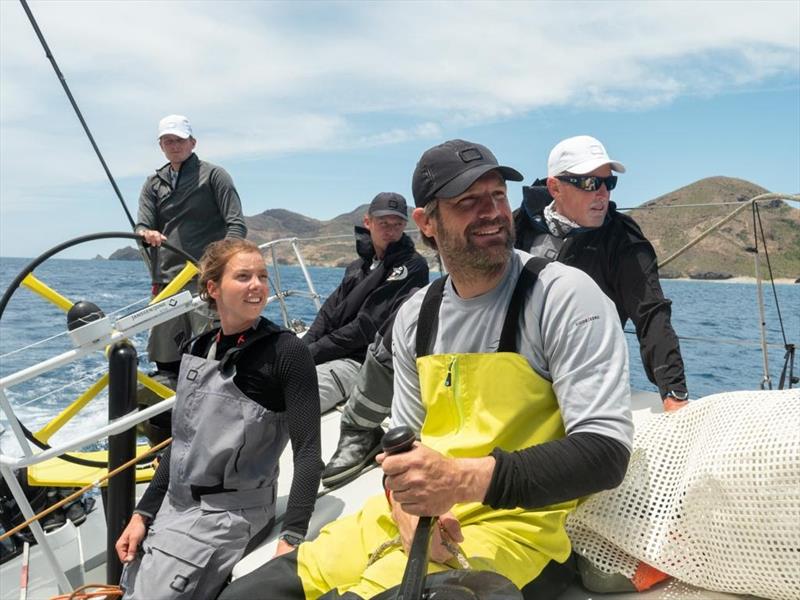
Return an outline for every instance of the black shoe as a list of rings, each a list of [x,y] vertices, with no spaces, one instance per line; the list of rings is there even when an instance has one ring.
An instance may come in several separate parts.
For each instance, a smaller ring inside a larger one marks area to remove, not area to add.
[[[56,530],[66,524],[66,516],[63,508],[59,508],[42,518],[40,521],[42,528],[46,533]]]
[[[83,502],[79,499],[77,499],[63,507],[66,513],[66,517],[76,526],[80,525],[87,519],[87,514]]]
[[[336,451],[322,473],[322,484],[326,487],[331,487],[343,484],[355,478],[374,458],[381,451],[381,441],[384,433],[382,428],[366,429],[342,424],[340,438]]]

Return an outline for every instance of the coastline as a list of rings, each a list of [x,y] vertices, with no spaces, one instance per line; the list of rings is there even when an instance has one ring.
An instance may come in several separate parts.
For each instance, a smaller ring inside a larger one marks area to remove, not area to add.
[[[725,279],[696,279],[687,277],[665,278],[660,278],[661,281],[685,281],[707,283],[724,283],[747,284],[756,284],[757,282],[755,277],[736,276]],[[775,278],[773,283],[784,285],[800,285],[800,284],[795,284],[795,280],[791,278]],[[769,280],[761,278],[764,283],[769,283]]]

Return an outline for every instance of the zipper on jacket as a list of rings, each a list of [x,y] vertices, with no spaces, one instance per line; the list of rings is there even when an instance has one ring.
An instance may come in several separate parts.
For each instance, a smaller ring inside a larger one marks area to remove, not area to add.
[[[453,357],[450,362],[447,373],[444,383],[445,387],[450,387],[452,383],[452,373],[453,369],[456,359],[457,358]]]
[[[458,383],[458,363],[457,365],[458,356],[456,355],[451,360],[448,366],[448,370],[445,381],[445,387],[452,388],[451,393],[451,398],[458,417],[458,431],[460,431],[464,423],[464,415],[463,408],[461,404],[462,400],[459,396]]]

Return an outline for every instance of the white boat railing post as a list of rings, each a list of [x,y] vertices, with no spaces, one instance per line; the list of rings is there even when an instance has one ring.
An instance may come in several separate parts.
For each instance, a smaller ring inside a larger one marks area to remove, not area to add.
[[[290,327],[289,316],[285,301],[285,296],[282,285],[280,271],[275,251],[275,245],[269,245],[270,253],[272,261],[272,265],[274,276],[275,285],[277,289],[274,291],[279,302],[281,313],[283,318],[284,326],[288,328]]]
[[[319,299],[319,295],[316,291],[309,273],[307,269],[301,254],[297,245],[297,239],[293,237],[291,244],[298,261],[298,263],[302,271],[305,278],[317,311],[321,308],[321,303]]]
[[[659,270],[668,264],[747,208],[752,207],[759,202],[778,200],[785,200],[800,201],[800,195],[796,194],[766,193],[754,197],[735,209],[728,215],[704,231],[688,243],[658,264]],[[760,323],[760,339],[762,352],[763,374],[760,385],[761,389],[772,389],[772,385],[769,370],[765,316],[762,283],[760,272],[760,261],[758,247],[758,233],[754,226],[756,245],[754,250],[755,262],[755,271]],[[762,241],[766,248],[766,240]]]
[[[67,593],[73,589],[62,567],[49,544],[38,520],[31,523],[29,527],[41,550],[49,564],[55,576],[60,592]],[[0,463],[0,471],[10,490],[25,520],[32,519],[35,514],[16,476],[8,464]]]
[[[5,394],[5,387],[0,386],[0,406],[5,414],[8,421],[20,447],[26,457],[33,457],[33,452],[27,439],[26,438],[21,425],[14,412]]]

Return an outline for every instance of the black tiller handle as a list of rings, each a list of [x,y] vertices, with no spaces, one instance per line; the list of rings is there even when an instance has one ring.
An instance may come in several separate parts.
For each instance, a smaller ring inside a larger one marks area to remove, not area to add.
[[[395,600],[421,600],[429,555],[431,531],[434,517],[426,516],[420,516],[414,535],[406,568]],[[415,436],[412,430],[406,425],[390,429],[382,438],[382,446],[385,453],[391,455],[409,451],[413,446]]]

